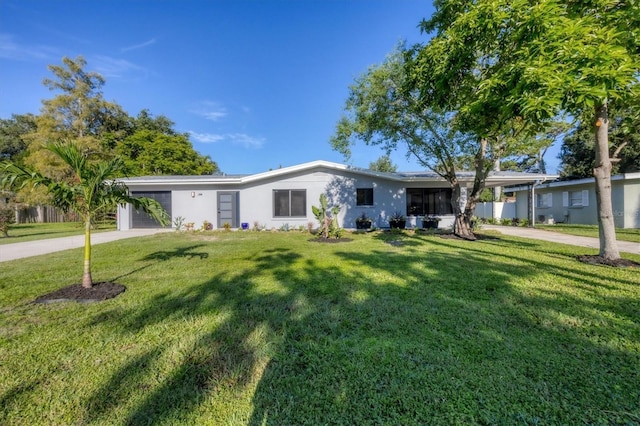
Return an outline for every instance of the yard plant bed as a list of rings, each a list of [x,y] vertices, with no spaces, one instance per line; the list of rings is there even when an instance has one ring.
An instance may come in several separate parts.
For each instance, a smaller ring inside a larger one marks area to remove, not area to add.
[[[576,256],[596,254],[590,249],[504,236],[470,242],[411,232],[353,233],[349,244],[309,244],[309,233],[247,232],[167,233],[97,245],[93,248],[94,281],[123,284],[127,291],[99,303],[31,303],[40,296],[77,282],[82,272],[82,248],[0,264],[0,424],[21,425],[46,424],[195,424],[204,425],[363,424],[638,424],[640,420],[640,269],[608,268],[576,261]],[[640,256],[624,255],[637,262]]]
[[[40,296],[35,299],[35,303],[47,303],[65,301],[90,302],[102,301],[113,298],[124,292],[126,288],[120,284],[109,282],[97,282],[90,288],[85,288],[80,284],[73,284],[54,291],[45,295]]]
[[[602,265],[614,267],[632,268],[636,268],[640,267],[640,263],[628,259],[620,258],[622,259],[611,260],[605,259],[598,255],[581,255],[576,258],[582,262],[597,265]]]

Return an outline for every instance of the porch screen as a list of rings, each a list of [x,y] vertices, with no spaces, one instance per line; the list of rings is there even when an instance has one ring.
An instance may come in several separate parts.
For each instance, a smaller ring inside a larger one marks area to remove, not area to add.
[[[451,189],[410,188],[409,188],[407,190],[407,215],[445,215],[453,213],[451,202],[452,193]]]

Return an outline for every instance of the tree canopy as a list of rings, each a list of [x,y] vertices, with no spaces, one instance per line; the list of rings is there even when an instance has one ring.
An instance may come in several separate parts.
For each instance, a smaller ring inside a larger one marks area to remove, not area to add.
[[[43,100],[40,115],[15,115],[10,119],[0,121],[0,145],[2,157],[12,159],[40,171],[46,176],[58,179],[70,178],[68,168],[46,146],[52,142],[71,141],[85,153],[106,159],[121,156],[125,165],[120,172],[131,176],[145,174],[211,174],[219,171],[217,164],[208,156],[202,155],[195,151],[187,135],[175,131],[173,122],[163,115],[155,116],[145,108],[135,117],[130,117],[116,102],[107,102],[101,93],[105,80],[99,73],[85,71],[86,61],[80,56],[74,59],[63,57],[61,65],[52,65],[48,67],[53,75],[43,81],[44,85],[57,94],[53,98]],[[36,198],[33,191],[22,195],[24,200],[40,203],[44,201],[41,195]]]
[[[397,172],[397,167],[392,161],[389,155],[383,155],[373,162],[369,163],[369,170],[381,172]]]
[[[459,111],[467,126],[478,134],[487,134],[504,120],[520,119],[531,129],[535,130],[563,112],[593,125],[595,160],[593,173],[596,178],[596,190],[600,228],[601,256],[608,259],[619,258],[615,237],[610,184],[611,167],[608,138],[608,106],[612,101],[621,106],[639,102],[640,36],[634,29],[640,27],[640,15],[637,2],[612,0],[597,1],[521,0],[436,0],[436,14],[421,24],[424,31],[432,32],[434,36],[428,43],[415,47],[413,58],[417,72],[414,79],[423,99],[430,104],[447,105]]]
[[[472,239],[471,221],[477,200],[484,188],[486,178],[492,169],[496,159],[519,154],[529,146],[516,137],[522,123],[515,120],[503,123],[499,126],[501,133],[492,133],[490,138],[477,136],[461,123],[457,113],[443,109],[446,105],[432,107],[420,97],[421,93],[415,89],[416,62],[408,59],[408,52],[400,45],[381,65],[370,68],[367,73],[359,77],[351,87],[349,96],[346,102],[345,114],[339,121],[335,135],[331,139],[332,147],[348,158],[351,152],[351,146],[359,140],[368,145],[380,146],[388,152],[402,146],[424,167],[437,173],[450,183],[452,190],[452,208],[456,217],[454,232],[461,237]],[[470,170],[476,172],[473,187],[464,195],[458,173]],[[463,198],[467,198],[464,207],[460,206]]]

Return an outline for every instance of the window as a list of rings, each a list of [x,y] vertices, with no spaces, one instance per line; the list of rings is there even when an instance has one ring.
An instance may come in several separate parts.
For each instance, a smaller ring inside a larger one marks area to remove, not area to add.
[[[273,213],[274,217],[306,217],[306,190],[274,190],[273,193],[274,194],[273,203],[274,208]]]
[[[578,191],[573,191],[563,192],[562,197],[563,195],[563,207],[584,207],[589,205],[589,190],[580,190]]]
[[[537,193],[536,196],[536,207],[541,208],[548,208],[552,207],[552,194],[550,193]]]
[[[438,189],[416,188],[409,188],[407,191],[407,215],[445,215],[454,213],[451,205],[452,189]]]
[[[582,191],[570,191],[569,194],[569,205],[572,206],[582,206],[583,204],[582,195]]]
[[[356,206],[373,206],[373,188],[359,188],[355,190],[357,191],[356,198]]]

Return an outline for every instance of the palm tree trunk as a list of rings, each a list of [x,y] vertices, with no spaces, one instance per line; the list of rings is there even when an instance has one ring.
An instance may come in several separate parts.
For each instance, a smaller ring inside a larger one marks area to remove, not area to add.
[[[85,235],[84,258],[84,265],[82,283],[83,288],[92,288],[93,286],[92,278],[91,273],[91,220],[87,219],[85,222]]]
[[[596,107],[596,117],[595,130],[596,150],[595,163],[593,171],[596,184],[596,191],[597,211],[599,227],[600,256],[606,259],[611,260],[620,259],[616,237],[611,195],[611,175],[612,165],[609,155],[608,132],[609,125],[607,104],[606,103]]]

